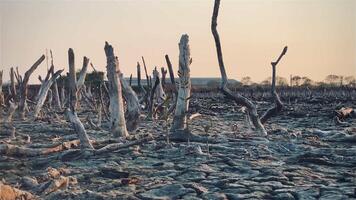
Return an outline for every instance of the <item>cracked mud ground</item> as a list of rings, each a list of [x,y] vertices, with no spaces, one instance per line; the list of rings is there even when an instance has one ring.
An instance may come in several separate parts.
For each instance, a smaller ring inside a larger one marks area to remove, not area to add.
[[[194,97],[191,102],[190,112],[200,112],[203,116],[189,123],[190,130],[197,135],[214,137],[214,142],[207,143],[185,142],[167,144],[166,141],[154,141],[102,155],[66,160],[53,159],[53,155],[33,157],[18,157],[0,156],[0,177],[7,184],[32,193],[40,199],[288,199],[356,199],[356,138],[355,119],[348,119],[346,125],[335,125],[333,118],[333,111],[341,102],[322,103],[308,102],[286,103],[286,108],[280,115],[267,122],[266,127],[269,133],[267,137],[257,136],[247,125],[244,116],[233,103],[218,97]],[[40,122],[21,121],[15,120],[14,125],[18,137],[31,136],[31,143],[27,144],[22,140],[11,141],[11,143],[35,148],[39,146],[76,139],[76,136],[66,121]],[[63,177],[71,177],[71,181],[66,187],[45,193],[26,188],[26,180],[34,180],[40,184],[50,169],[57,169]],[[163,121],[153,121],[142,120],[139,129],[131,134],[138,138],[147,134],[164,135]],[[108,124],[104,122],[102,130],[94,130],[85,125],[91,139],[96,140],[110,139],[111,135],[108,131]],[[4,125],[1,129],[0,139],[9,138],[9,132]],[[211,122],[213,127],[207,133],[204,132],[203,125]],[[259,108],[268,108],[269,102],[258,102]],[[79,112],[84,123],[86,117],[91,112]],[[352,102],[342,102],[343,106],[356,107]]]

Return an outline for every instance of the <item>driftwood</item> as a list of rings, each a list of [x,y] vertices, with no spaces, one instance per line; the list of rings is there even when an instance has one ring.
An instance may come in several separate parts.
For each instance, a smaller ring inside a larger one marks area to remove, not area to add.
[[[179,44],[179,69],[178,73],[179,79],[179,87],[176,106],[173,121],[171,128],[171,132],[174,132],[178,130],[183,130],[187,128],[187,114],[189,106],[189,100],[191,93],[190,67],[191,61],[189,43],[189,36],[185,34],[181,38]]]
[[[215,0],[215,1],[212,18],[211,29],[215,42],[216,47],[219,66],[220,69],[222,82],[221,83],[221,88],[220,88],[222,92],[227,98],[232,99],[239,105],[245,106],[247,108],[248,112],[249,115],[254,126],[262,135],[267,135],[267,132],[261,122],[257,112],[256,106],[250,100],[243,96],[239,94],[233,94],[231,90],[227,87],[228,80],[223,60],[222,50],[221,47],[220,38],[216,26],[217,28],[217,20],[219,9],[220,4],[220,0]]]
[[[127,137],[128,134],[125,121],[124,112],[124,108],[122,94],[122,89],[121,84],[118,77],[119,69],[119,65],[118,61],[115,56],[113,47],[106,42],[104,48],[107,59],[107,75],[109,87],[110,107],[109,105],[110,113],[111,130],[115,138],[116,137]]]
[[[20,85],[19,83],[20,89],[20,93],[19,110],[21,119],[24,119],[25,117],[25,112],[27,104],[26,103],[28,91],[27,87],[29,79],[31,75],[44,60],[45,59],[45,55],[42,55],[30,68],[25,74],[23,78],[23,79],[20,77],[18,77],[18,81],[20,81]]]
[[[125,98],[127,107],[125,115],[126,122],[126,126],[128,131],[135,131],[138,125],[140,113],[140,106],[138,98],[135,92],[134,91],[124,78],[122,72],[120,75],[120,79],[122,87],[122,91],[124,98]]]
[[[74,129],[78,135],[80,141],[80,145],[82,150],[90,149],[94,149],[90,142],[89,138],[83,125],[78,117],[76,113],[77,97],[77,84],[76,77],[75,73],[76,73],[75,69],[74,60],[74,53],[71,47],[68,51],[69,63],[69,75],[70,99],[69,103],[70,107],[71,108],[66,110],[66,114]]]

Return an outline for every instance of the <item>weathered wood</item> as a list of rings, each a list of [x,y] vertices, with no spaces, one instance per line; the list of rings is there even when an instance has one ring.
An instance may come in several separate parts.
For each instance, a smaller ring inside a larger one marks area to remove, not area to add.
[[[68,82],[69,80],[68,88],[69,86],[69,96],[68,94],[69,102],[69,106],[72,111],[76,110],[77,106],[77,88],[76,79],[75,60],[74,53],[72,48],[69,48],[68,53],[69,71]]]
[[[157,103],[159,104],[163,102],[165,98],[165,93],[162,86],[162,82],[161,79],[158,83],[158,84],[155,90],[153,90],[155,94],[155,98],[156,102]],[[155,83],[156,83],[156,79],[160,79],[160,74],[158,70],[157,71],[157,67],[155,67],[152,74],[153,80],[151,80]]]
[[[151,87],[152,87],[150,83],[149,76],[148,76],[146,64],[143,56],[142,55],[142,59],[144,67],[146,77],[147,85],[147,86],[149,89],[149,91]]]
[[[12,118],[14,113],[18,107],[18,106],[15,101],[14,103],[11,99],[9,102],[10,106],[8,112],[6,122],[10,123],[11,121],[12,123]]]
[[[283,104],[277,92],[276,91],[276,67],[281,59],[286,53],[288,49],[286,45],[278,58],[275,62],[271,62],[272,68],[272,79],[271,94],[274,99],[275,103],[275,105],[269,109],[262,115],[261,119],[260,119],[262,124],[264,124],[267,120],[276,115],[283,109]]]
[[[141,67],[138,61],[137,63],[137,81],[139,90],[141,93],[145,93],[146,92],[141,83]]]
[[[191,93],[190,67],[191,61],[189,43],[189,36],[185,34],[181,38],[179,44],[179,71],[178,69],[179,82],[177,102],[172,126],[171,127],[171,132],[174,132],[178,130],[185,130],[187,127],[187,113],[189,106],[189,100]]]
[[[113,47],[106,42],[104,48],[107,60],[107,74],[109,89],[110,104],[109,108],[110,110],[110,114],[111,130],[115,138],[116,137],[127,137],[128,135],[124,114],[124,108],[122,94],[122,89],[121,84],[118,77],[119,69],[119,65],[118,61],[115,56]]]
[[[57,80],[55,80],[52,87],[53,88],[53,92],[56,105],[57,109],[62,110],[62,105],[60,99],[58,87]],[[54,67],[53,56],[52,51],[53,50],[50,50],[51,60],[51,68],[53,65],[53,69]],[[52,76],[54,76],[54,69],[52,72]]]
[[[136,130],[139,122],[140,112],[140,106],[138,98],[135,92],[134,91],[124,78],[122,72],[120,75],[120,79],[122,87],[122,91],[126,104],[127,107],[125,115],[126,122],[126,126],[128,131],[132,131]]]
[[[16,102],[18,102],[16,87],[15,82],[15,76],[14,69],[12,66],[10,69],[10,87],[12,99]]]
[[[164,89],[166,83],[166,79],[167,69],[166,71],[164,67],[161,67],[161,75],[162,79],[161,77],[161,83]]]
[[[76,88],[77,86],[77,91],[80,91],[84,84],[86,75],[87,74],[87,70],[89,62],[89,59],[88,58],[84,56],[83,59],[83,65],[78,77],[77,83]]]
[[[217,52],[218,61],[221,75],[221,90],[224,95],[228,98],[232,99],[233,100],[239,105],[245,106],[248,110],[249,115],[254,126],[262,135],[267,135],[267,132],[261,122],[257,112],[256,106],[249,99],[245,97],[240,94],[233,94],[231,90],[227,87],[228,80],[223,60],[223,58],[221,46],[220,39],[217,29],[217,20],[219,9],[220,4],[220,0],[215,0],[215,1],[212,18],[211,29],[214,39]]]
[[[45,59],[45,55],[42,55],[30,68],[25,74],[20,84],[20,99],[19,106],[20,118],[23,119],[25,118],[25,115],[26,103],[28,91],[27,87],[29,79],[31,75],[44,60]]]
[[[74,53],[71,47],[68,51],[69,63],[69,86],[70,94],[69,105],[70,109],[66,108],[66,114],[74,129],[78,135],[80,142],[80,146],[82,151],[86,150],[87,149],[93,149],[93,147],[90,142],[89,138],[83,125],[78,117],[76,113],[77,101],[77,93],[78,95],[77,86],[76,73],[75,69],[74,60]],[[85,74],[83,78],[85,79]]]
[[[94,149],[91,143],[84,127],[77,115],[75,111],[72,111],[68,109],[66,110],[66,114],[70,122],[71,122],[76,133],[78,134],[80,142],[80,146],[82,150],[90,149]]]
[[[133,85],[132,84],[132,75],[131,73],[129,80],[129,86]]]
[[[175,82],[174,73],[171,62],[168,55],[165,55],[165,57],[169,73],[171,82],[173,86],[175,86]]]
[[[58,71],[54,73],[51,77],[51,78],[44,80],[42,84],[41,85],[40,93],[36,99],[38,99],[35,109],[33,118],[36,119],[37,119],[40,112],[46,99],[48,92],[50,89],[55,80],[57,79],[64,70],[58,70]],[[52,72],[54,67],[52,64],[50,71],[49,69],[48,74],[51,74],[51,70]]]
[[[159,77],[155,80],[154,86],[153,87],[151,91],[150,89],[150,98],[148,102],[148,119],[154,119],[154,99],[155,91],[160,82]]]

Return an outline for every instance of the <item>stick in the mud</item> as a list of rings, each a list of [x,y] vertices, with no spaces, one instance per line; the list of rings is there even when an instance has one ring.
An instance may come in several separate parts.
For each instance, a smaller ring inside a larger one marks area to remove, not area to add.
[[[165,98],[165,93],[163,89],[161,79],[155,89],[156,90],[153,90],[155,95],[154,96],[156,97],[156,101],[158,104],[162,103]],[[158,69],[157,71],[157,67],[155,67],[152,74],[154,84],[155,83],[157,78],[158,80],[160,76]]]
[[[106,41],[104,48],[107,60],[107,74],[109,89],[110,104],[109,108],[110,110],[110,114],[111,130],[114,137],[127,137],[128,135],[124,114],[124,108],[122,94],[122,87],[118,77],[119,69],[119,64],[117,59],[114,54],[114,50],[112,46]]]
[[[186,116],[189,106],[189,100],[191,93],[190,67],[191,62],[189,42],[189,36],[185,34],[181,37],[179,44],[179,71],[178,69],[179,83],[177,101],[176,107],[173,120],[173,123],[171,127],[171,132],[174,132],[178,130],[183,130],[187,128],[187,116]]]
[[[87,70],[89,62],[89,59],[88,58],[84,56],[83,59],[83,65],[81,70],[79,74],[79,76],[77,80],[77,91],[79,92],[83,86],[85,81],[86,73],[87,75]]]
[[[215,0],[215,1],[212,18],[211,29],[214,39],[217,52],[218,61],[221,74],[221,88],[220,88],[222,92],[227,98],[232,99],[239,105],[245,106],[248,109],[249,115],[254,126],[262,135],[267,135],[267,132],[261,122],[257,112],[256,106],[249,99],[245,97],[240,94],[233,94],[231,90],[227,87],[228,80],[223,60],[222,50],[221,46],[220,39],[217,29],[217,20],[219,9],[220,4],[220,0]]]
[[[175,82],[174,73],[171,62],[168,55],[165,55],[165,57],[167,64],[168,69],[170,77],[171,83],[175,89]]]

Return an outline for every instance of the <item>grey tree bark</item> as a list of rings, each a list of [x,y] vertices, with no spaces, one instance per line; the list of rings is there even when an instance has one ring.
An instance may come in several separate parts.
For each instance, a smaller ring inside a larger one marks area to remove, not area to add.
[[[183,130],[187,128],[187,117],[186,117],[189,106],[189,100],[191,93],[190,67],[191,61],[189,43],[189,36],[185,34],[181,38],[179,44],[179,69],[178,73],[179,79],[178,94],[176,107],[172,125],[171,132],[174,132],[178,130]]]
[[[62,110],[62,105],[60,99],[58,87],[57,80],[55,80],[53,84],[53,89],[54,97],[56,105],[56,107],[60,110]],[[54,66],[53,57],[52,50],[50,50],[51,60],[51,66]],[[54,69],[52,72],[52,76],[54,76]]]
[[[113,47],[106,42],[104,48],[107,60],[107,74],[109,89],[110,107],[109,105],[110,115],[111,129],[114,137],[127,137],[128,135],[124,114],[124,108],[122,94],[122,89],[118,74],[119,72],[119,65],[118,61],[115,56]]]
[[[156,102],[159,104],[163,102],[165,98],[165,93],[163,89],[162,82],[161,80],[160,80],[155,90],[154,90]],[[155,83],[157,78],[158,80],[160,76],[159,70],[158,72],[157,67],[155,67],[152,74],[153,79],[152,82]]]

